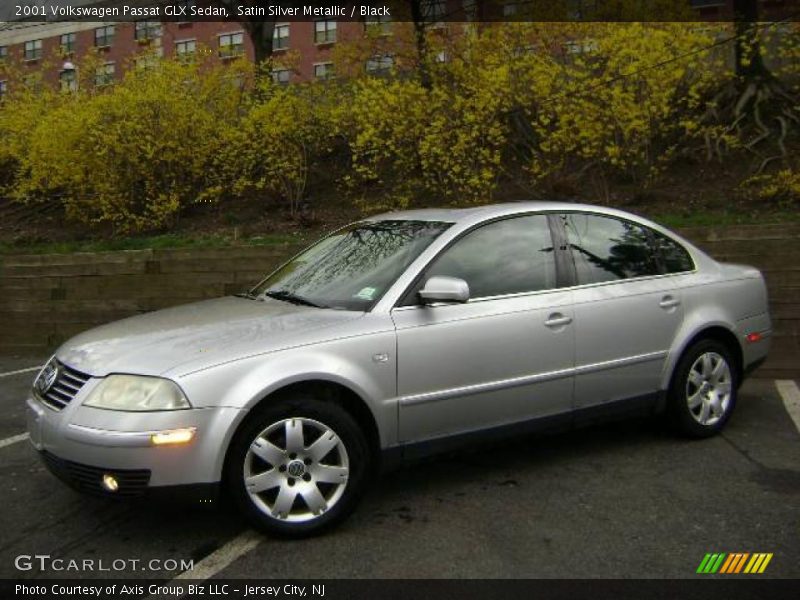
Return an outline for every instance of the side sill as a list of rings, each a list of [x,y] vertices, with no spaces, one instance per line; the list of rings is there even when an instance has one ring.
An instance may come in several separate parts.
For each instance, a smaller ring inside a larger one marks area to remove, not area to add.
[[[666,394],[660,391],[643,395],[530,420],[445,436],[394,446],[383,450],[381,458],[381,472],[390,471],[408,462],[474,445],[530,434],[552,434],[605,422],[628,418],[653,416],[664,409]]]

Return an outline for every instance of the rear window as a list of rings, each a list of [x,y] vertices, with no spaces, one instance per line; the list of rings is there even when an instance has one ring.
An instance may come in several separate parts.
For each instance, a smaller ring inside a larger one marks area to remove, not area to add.
[[[675,241],[657,232],[653,232],[654,244],[662,262],[665,273],[677,273],[691,271],[695,268],[692,258],[685,248]]]
[[[579,285],[603,282],[661,274],[651,242],[650,233],[647,229],[637,224],[612,217],[591,214],[571,213],[563,216],[569,243],[573,258]]]

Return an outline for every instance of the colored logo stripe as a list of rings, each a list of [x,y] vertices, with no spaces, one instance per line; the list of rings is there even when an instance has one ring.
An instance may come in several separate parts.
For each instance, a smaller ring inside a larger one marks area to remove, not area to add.
[[[741,573],[752,574],[763,573],[774,555],[771,553],[707,553],[701,562],[696,572],[704,574],[713,574],[717,573],[726,574],[737,574]]]
[[[749,553],[732,553],[726,562],[722,567],[719,573],[724,573],[728,574],[739,573],[744,566],[745,562],[749,558]]]
[[[708,553],[704,558],[697,570],[697,573],[716,573],[723,561],[726,555],[725,553],[716,553],[712,554]]]
[[[750,561],[744,571],[746,573],[763,573],[766,567],[773,557],[773,553],[758,553],[753,555]]]

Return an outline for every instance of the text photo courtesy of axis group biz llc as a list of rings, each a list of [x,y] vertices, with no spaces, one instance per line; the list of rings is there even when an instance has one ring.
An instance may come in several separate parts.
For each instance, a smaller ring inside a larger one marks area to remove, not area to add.
[[[312,598],[625,599],[779,600],[797,597],[800,568],[800,9],[799,0],[398,0],[349,2],[261,0],[0,0],[0,597],[36,600],[136,600]]]

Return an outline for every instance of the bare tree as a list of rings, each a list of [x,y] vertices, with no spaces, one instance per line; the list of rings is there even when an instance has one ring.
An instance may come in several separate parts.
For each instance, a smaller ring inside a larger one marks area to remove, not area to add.
[[[726,125],[728,131],[736,133],[742,141],[744,148],[754,154],[758,161],[757,171],[761,172],[771,161],[784,159],[788,155],[784,143],[790,132],[800,126],[800,100],[792,90],[776,77],[765,62],[761,45],[761,33],[765,25],[759,22],[759,0],[734,0],[735,24],[735,76],[732,82],[726,84],[713,100],[709,113],[711,118]],[[714,145],[709,140],[709,155],[721,154],[719,142]]]

